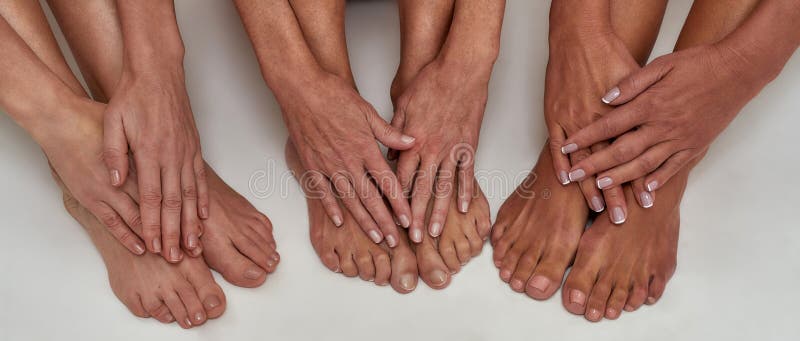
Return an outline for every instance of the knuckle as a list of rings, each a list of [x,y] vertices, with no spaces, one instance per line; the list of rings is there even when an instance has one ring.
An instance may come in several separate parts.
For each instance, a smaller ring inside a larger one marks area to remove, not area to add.
[[[98,217],[103,224],[104,225],[109,228],[112,229],[118,228],[121,224],[121,222],[118,216],[113,212],[105,211],[107,212],[104,212],[100,213],[99,217]]]
[[[196,187],[191,185],[190,185],[183,187],[182,192],[183,199],[193,200],[197,198],[198,194],[197,193]]]
[[[614,161],[618,163],[623,163],[629,160],[632,153],[632,151],[629,147],[623,146],[617,146],[611,149],[611,156]]]
[[[650,157],[642,157],[638,163],[638,169],[640,173],[645,174],[646,174],[654,170],[657,166],[657,162]]]
[[[163,199],[162,203],[162,207],[169,210],[178,210],[181,208],[182,204],[182,199],[180,195],[172,194],[167,194]]]

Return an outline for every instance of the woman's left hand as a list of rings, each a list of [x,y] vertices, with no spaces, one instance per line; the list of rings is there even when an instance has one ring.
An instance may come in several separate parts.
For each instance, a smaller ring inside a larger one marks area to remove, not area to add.
[[[642,69],[630,75],[603,97],[602,102],[618,107],[567,139],[562,149],[563,153],[571,153],[591,146],[596,143],[616,138],[611,146],[573,165],[569,177],[579,179],[597,174],[597,186],[603,190],[643,177],[648,191],[652,192],[663,185],[682,168],[706,151],[710,144],[771,78],[769,73],[759,73],[748,60],[734,50],[718,45],[707,45],[681,51],[658,58]]]

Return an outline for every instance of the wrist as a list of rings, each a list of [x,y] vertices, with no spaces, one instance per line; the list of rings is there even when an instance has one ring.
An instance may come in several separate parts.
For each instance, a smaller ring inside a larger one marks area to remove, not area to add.
[[[458,74],[470,74],[476,76],[481,76],[487,80],[499,55],[499,42],[495,42],[479,46],[462,47],[444,46],[438,57],[433,61],[440,67]]]
[[[608,1],[559,0],[553,0],[551,6],[549,17],[549,37],[551,40],[556,39],[583,40],[594,39],[599,36],[609,35],[614,33],[610,18],[610,7]]]
[[[85,107],[91,100],[87,98],[78,96],[69,91],[59,94],[50,94],[50,100],[43,101],[42,105],[29,113],[30,119],[26,120],[20,124],[42,148],[46,149],[51,145],[58,144],[60,140],[59,136],[75,133],[76,112],[81,112],[80,108]]]

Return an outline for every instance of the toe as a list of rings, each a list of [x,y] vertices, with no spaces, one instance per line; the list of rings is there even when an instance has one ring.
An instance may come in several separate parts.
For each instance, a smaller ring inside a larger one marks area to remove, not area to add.
[[[195,289],[189,282],[178,285],[175,289],[183,304],[187,312],[187,316],[191,321],[191,326],[198,326],[204,324],[207,318],[207,316],[203,305]]]
[[[388,254],[385,251],[381,250],[379,251],[373,251],[372,256],[375,268],[375,276],[374,280],[375,284],[382,286],[387,285],[390,279],[392,270],[391,267],[391,260]]]
[[[561,252],[550,252],[545,254],[537,266],[527,285],[526,292],[528,296],[538,300],[544,300],[552,297],[558,289],[562,282],[567,268],[572,259],[572,255],[568,250]]]
[[[138,294],[134,293],[126,297],[120,296],[122,301],[132,314],[138,317],[143,318],[152,317],[144,307],[141,298]]]
[[[460,271],[461,265],[462,264],[458,256],[455,244],[451,241],[446,239],[439,239],[439,252],[441,255],[441,257],[448,269],[451,274],[454,274]]]
[[[449,283],[450,277],[448,273],[448,268],[443,259],[431,244],[432,242],[429,238],[425,238],[421,244],[417,248],[417,261],[419,268],[419,275],[428,286],[434,289],[444,289]]]
[[[647,286],[642,284],[642,282],[633,283],[633,287],[625,305],[623,309],[629,312],[635,311],[643,305],[648,295],[648,290]]]
[[[591,292],[596,279],[596,272],[590,271],[580,268],[573,267],[565,282],[562,292],[562,301],[565,309],[574,314],[583,315],[586,311],[586,306],[588,297]]]
[[[330,270],[334,272],[338,273],[342,271],[339,263],[339,258],[333,250],[330,250],[319,254],[320,259],[325,266]]]
[[[656,275],[652,279],[649,286],[648,294],[647,298],[645,302],[646,304],[651,305],[655,304],[662,296],[665,289],[666,284],[666,280],[664,277]]]
[[[376,271],[371,254],[368,252],[364,252],[360,251],[355,253],[354,258],[358,271],[358,273],[361,279],[367,281],[374,281]]]
[[[539,253],[538,249],[530,248],[522,255],[510,279],[509,283],[513,291],[521,293],[525,291],[525,285],[529,280],[537,264],[539,257]]]
[[[358,275],[358,268],[356,264],[353,259],[353,255],[348,251],[341,251],[337,250],[337,254],[339,254],[339,263],[343,274],[348,277],[354,277]]]
[[[187,329],[192,327],[192,322],[188,316],[187,310],[177,293],[173,291],[170,291],[163,295],[163,300],[165,304],[166,304],[175,320],[182,328]]]
[[[516,243],[512,249],[507,252],[502,260],[500,267],[500,278],[505,282],[509,282],[514,271],[517,268],[518,262],[522,254],[527,248],[527,246],[519,243]]]
[[[222,274],[227,281],[237,286],[250,288],[260,286],[266,279],[267,274],[266,271],[241,253],[236,247],[229,243],[220,243],[215,247],[207,247],[203,253],[204,258],[209,266],[213,269]]]
[[[496,242],[493,242],[493,256],[494,262],[496,266],[500,267],[508,252],[513,248],[515,239],[514,233],[503,233],[502,237],[498,237]],[[502,228],[495,227],[495,231],[502,230]]]
[[[485,241],[481,237],[476,229],[468,229],[465,233],[470,250],[470,257],[474,257],[478,256],[481,252]]]
[[[617,319],[620,315],[624,306],[628,296],[628,292],[627,288],[617,286],[613,291],[606,305],[605,316],[607,318],[613,320]]]
[[[142,298],[142,303],[144,308],[150,316],[163,323],[169,323],[174,322],[174,318],[170,312],[169,308],[159,299],[153,295],[149,295]]]
[[[466,264],[472,257],[472,253],[469,241],[465,235],[461,235],[461,236],[453,241],[459,261],[462,266]]]
[[[226,298],[222,290],[214,280],[213,277],[209,271],[192,271],[186,274],[185,274],[196,291],[207,317],[212,319],[221,316],[226,307]]]
[[[393,289],[399,293],[404,294],[409,293],[417,287],[418,279],[417,256],[407,247],[402,244],[391,251],[391,277],[390,282]]]
[[[588,298],[586,306],[585,318],[590,321],[597,322],[603,318],[606,310],[606,304],[608,301],[611,294],[612,286],[609,279],[601,279],[595,283]]]
[[[241,253],[268,273],[273,273],[278,263],[274,259],[272,250],[264,241],[262,249],[256,241],[243,234],[233,238],[234,245]]]

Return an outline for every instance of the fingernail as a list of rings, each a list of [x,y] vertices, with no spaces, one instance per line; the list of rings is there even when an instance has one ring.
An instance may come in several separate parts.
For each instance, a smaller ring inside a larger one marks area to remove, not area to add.
[[[420,243],[422,240],[422,232],[418,229],[413,229],[415,230],[411,231],[411,238],[413,242]]]
[[[192,233],[188,236],[188,243],[187,243],[189,248],[192,249],[196,248],[199,240],[196,234]]]
[[[187,317],[184,322],[190,327],[192,326],[191,320]]]
[[[465,200],[460,203],[460,209],[461,213],[467,213],[468,211],[468,209],[469,203]]]
[[[205,306],[209,309],[211,309],[215,308],[221,304],[221,302],[219,298],[215,295],[210,295],[204,302]]]
[[[382,239],[380,232],[379,232],[376,230],[370,230],[368,234],[371,239],[372,239],[374,243],[380,243],[380,242]]]
[[[561,151],[564,155],[577,151],[578,147],[577,144],[573,143],[571,143],[564,146],[562,146]]]
[[[136,254],[140,255],[144,253],[145,251],[144,247],[141,244],[137,243],[133,245],[133,247]]]
[[[195,319],[195,321],[199,322],[203,320],[204,317],[202,313],[201,312],[197,312],[194,317]]]
[[[119,186],[121,183],[121,179],[120,172],[117,170],[115,169],[110,171],[112,183],[112,185],[117,186]]]
[[[440,223],[436,222],[437,223],[433,223],[430,230],[432,236],[435,237],[439,236],[439,235],[441,232],[442,226]]]
[[[629,305],[625,305],[623,309],[626,311],[631,312],[635,310],[633,306]]]
[[[653,199],[650,193],[648,192],[642,192],[640,195],[641,200],[643,208],[649,208],[653,206]]]
[[[158,238],[154,238],[152,242],[152,245],[154,252],[158,253],[161,252],[161,247],[160,238],[156,237]]]
[[[605,104],[609,104],[619,97],[620,95],[620,90],[618,87],[614,87],[606,93],[602,99],[602,100]]]
[[[176,262],[180,260],[180,252],[177,247],[172,247],[170,250],[170,259],[171,257],[172,261],[176,261]]]
[[[599,197],[596,196],[591,199],[592,207],[593,210],[598,213],[603,211],[605,209],[603,200]]]
[[[415,140],[415,138],[410,136],[404,135],[401,137],[401,141],[406,144],[410,144],[414,142]]]
[[[259,278],[263,275],[264,271],[260,268],[252,267],[245,271],[244,276],[246,278],[254,280]]]
[[[416,285],[415,281],[414,280],[414,276],[410,274],[406,274],[401,276],[400,281],[400,286],[406,290],[410,291],[415,289]]]
[[[570,181],[568,173],[565,171],[560,171],[559,174],[559,179],[562,185],[566,185],[570,183]]]
[[[395,247],[397,244],[396,238],[392,235],[388,235],[385,239],[389,247]]]
[[[612,185],[613,184],[613,180],[611,178],[607,177],[604,177],[597,180],[597,186],[599,189],[603,189],[608,187]]]
[[[585,175],[586,174],[584,170],[582,169],[577,169],[571,172],[570,172],[568,176],[570,181],[574,182],[575,181],[581,180]]]
[[[545,292],[548,288],[551,282],[548,278],[545,277],[540,275],[535,275],[529,284],[529,286],[530,286],[537,290],[541,292]]]
[[[210,216],[209,215],[208,208],[206,207],[202,207],[201,206],[200,211],[201,218],[206,219]]]
[[[405,227],[406,228],[410,226],[410,222],[409,218],[405,215],[400,215],[398,218],[400,222],[401,226]]]
[[[569,298],[571,303],[574,303],[580,305],[584,305],[586,300],[586,297],[584,293],[578,290],[573,289],[570,293],[570,297]]]
[[[614,207],[612,210],[611,215],[612,221],[613,223],[618,225],[624,223],[626,219],[625,214],[622,208],[620,207]]]
[[[343,224],[341,217],[340,217],[337,215],[336,215],[332,217],[332,221],[334,222],[335,226],[339,227],[340,226]]]
[[[431,280],[433,284],[438,285],[445,283],[446,279],[446,273],[440,270],[433,270],[431,273]]]
[[[587,312],[586,317],[590,320],[598,320],[602,317],[601,316],[600,312],[596,309],[592,308]]]
[[[659,184],[658,181],[652,181],[646,185],[648,191],[651,192],[655,191],[657,188]]]

